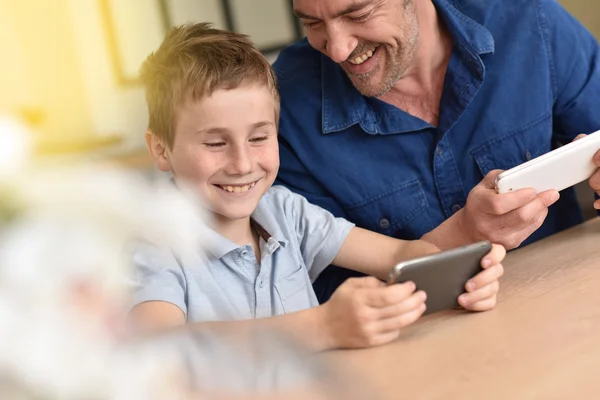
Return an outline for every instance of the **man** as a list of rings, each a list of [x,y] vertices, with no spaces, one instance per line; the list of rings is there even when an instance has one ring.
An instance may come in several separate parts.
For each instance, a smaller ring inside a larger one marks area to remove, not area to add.
[[[583,221],[573,188],[559,194],[553,190],[537,194],[531,189],[500,195],[494,191],[494,179],[501,172],[573,140],[579,133],[600,130],[600,63],[598,42],[554,0],[294,0],[294,11],[306,28],[307,38],[283,51],[275,64],[281,96],[280,144],[281,164],[278,181],[338,216],[342,216],[365,228],[404,239],[426,238],[444,249],[487,238],[510,249],[542,238]],[[326,290],[320,293],[323,301],[339,281],[339,271],[321,275]],[[600,171],[589,180],[590,187],[600,193]],[[600,152],[594,162],[600,167]]]

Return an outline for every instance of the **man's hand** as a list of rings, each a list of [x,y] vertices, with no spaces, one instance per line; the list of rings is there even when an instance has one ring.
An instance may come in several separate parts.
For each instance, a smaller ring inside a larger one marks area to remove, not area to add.
[[[590,178],[588,181],[589,185],[596,194],[600,195],[600,150],[594,156],[593,161],[596,167],[598,168],[594,174]],[[600,210],[600,199],[594,201],[593,205],[595,209]],[[582,138],[586,136],[586,134],[579,134],[574,140],[574,141]]]
[[[500,194],[496,192],[494,182],[496,178],[502,171],[497,169],[489,172],[481,182],[470,192],[464,209],[460,211],[459,222],[461,231],[468,236],[471,242],[486,240],[500,244],[508,249],[516,248],[528,237],[541,226],[548,213],[548,207],[558,200],[560,194],[556,191],[550,190],[537,194],[534,189],[523,189],[510,193]]]
[[[331,348],[359,348],[379,345],[387,343],[397,338],[402,328],[415,322],[424,312],[426,296],[423,291],[415,292],[415,285],[412,281],[401,284],[388,285],[373,277],[347,279],[334,293],[330,300],[322,306],[323,312],[323,320]]]
[[[473,311],[486,311],[494,308],[497,301],[497,294],[499,290],[499,283],[498,279],[502,276],[504,271],[501,263],[506,254],[506,250],[500,245],[494,244],[491,251],[482,260],[481,265],[484,270],[468,281],[465,285],[466,293],[462,294],[458,299],[459,304],[466,309]]]

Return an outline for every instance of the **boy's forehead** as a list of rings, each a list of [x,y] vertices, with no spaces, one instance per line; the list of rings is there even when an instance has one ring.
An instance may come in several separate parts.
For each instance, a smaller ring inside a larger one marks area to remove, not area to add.
[[[194,91],[192,87],[184,96],[180,104],[182,108],[199,107],[213,107],[217,105],[230,105],[234,106],[239,98],[255,98],[259,105],[267,106],[271,106],[274,101],[273,93],[267,85],[255,83],[243,83],[235,87],[224,86],[218,87],[211,91],[203,93],[199,91]]]
[[[228,125],[233,125],[244,122],[253,123],[266,120],[276,125],[276,104],[271,90],[265,85],[243,85],[233,88],[218,88],[209,94],[196,98],[189,94],[177,105],[175,111],[176,121],[186,124],[193,123],[199,125],[211,125],[215,123],[220,123]]]

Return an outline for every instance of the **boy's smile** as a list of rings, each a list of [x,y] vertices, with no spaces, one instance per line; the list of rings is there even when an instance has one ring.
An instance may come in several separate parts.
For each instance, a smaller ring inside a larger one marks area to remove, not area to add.
[[[217,186],[228,193],[235,194],[244,194],[246,193],[254,187],[257,181],[254,181],[254,182],[242,184],[218,184]]]
[[[273,183],[279,167],[279,157],[277,137],[277,125],[273,95],[266,86],[257,84],[247,85],[243,84],[235,89],[218,89],[209,96],[197,101],[189,101],[177,109],[177,119],[173,149],[165,151],[165,165],[159,165],[160,169],[172,171],[177,180],[184,180],[198,191],[210,211],[214,213],[216,218],[224,222],[248,218],[257,206],[260,199]]]

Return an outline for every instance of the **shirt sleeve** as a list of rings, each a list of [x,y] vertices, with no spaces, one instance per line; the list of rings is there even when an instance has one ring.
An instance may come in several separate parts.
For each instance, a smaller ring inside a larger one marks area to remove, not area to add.
[[[149,301],[162,301],[170,303],[181,309],[187,317],[187,309],[185,300],[186,286],[186,281],[181,267],[174,256],[171,251],[157,247],[149,243],[136,243],[133,247],[133,272],[134,280],[133,284],[131,308],[142,303]]]
[[[555,137],[560,143],[565,144],[571,142],[579,133],[592,133],[600,128],[600,55],[598,42],[588,30],[571,15],[555,0],[539,0],[540,21],[550,59],[550,67],[553,74],[552,82],[554,95],[554,127]]]
[[[338,218],[326,210],[309,202],[306,198],[280,186],[275,188],[283,199],[285,216],[290,219],[295,229],[302,256],[309,273],[310,279],[314,282],[319,275],[335,258],[354,224],[342,218]]]

